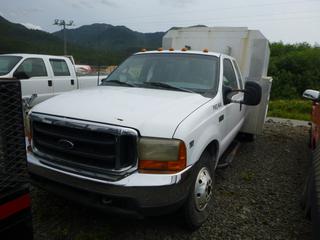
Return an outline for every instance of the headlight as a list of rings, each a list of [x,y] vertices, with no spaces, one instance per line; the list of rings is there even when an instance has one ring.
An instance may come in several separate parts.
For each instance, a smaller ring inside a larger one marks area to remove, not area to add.
[[[186,148],[184,142],[180,140],[172,139],[148,138],[141,138],[138,145],[139,167],[139,171],[144,173],[148,172],[153,173],[173,173],[178,172],[182,170],[186,167]]]

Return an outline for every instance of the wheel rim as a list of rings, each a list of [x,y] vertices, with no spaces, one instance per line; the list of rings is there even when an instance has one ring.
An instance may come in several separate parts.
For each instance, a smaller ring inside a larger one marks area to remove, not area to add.
[[[194,192],[196,209],[199,211],[203,211],[207,206],[207,205],[210,201],[212,196],[212,180],[209,171],[206,167],[204,167],[199,171],[195,184],[195,188]]]

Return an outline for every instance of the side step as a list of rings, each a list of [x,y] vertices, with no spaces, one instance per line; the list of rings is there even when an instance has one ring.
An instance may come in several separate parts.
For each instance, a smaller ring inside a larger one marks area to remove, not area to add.
[[[233,141],[220,158],[218,163],[217,168],[222,169],[220,168],[225,168],[231,164],[237,153],[240,146],[240,142],[235,140],[236,141]]]

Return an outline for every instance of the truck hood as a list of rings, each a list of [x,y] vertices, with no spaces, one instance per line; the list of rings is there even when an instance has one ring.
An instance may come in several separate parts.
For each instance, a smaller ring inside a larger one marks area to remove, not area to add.
[[[190,114],[202,105],[211,99],[201,96],[203,95],[193,93],[153,89],[125,87],[101,86],[90,89],[74,91],[54,97],[35,106],[31,112],[35,112],[78,119],[98,122],[133,128],[139,131],[142,136],[151,136],[156,137],[171,138],[180,122],[182,121]]]

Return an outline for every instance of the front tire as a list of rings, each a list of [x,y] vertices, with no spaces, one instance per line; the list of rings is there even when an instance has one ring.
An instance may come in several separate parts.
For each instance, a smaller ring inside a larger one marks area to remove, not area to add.
[[[186,202],[184,206],[184,215],[186,224],[188,228],[193,231],[199,228],[207,219],[209,215],[212,208],[212,199],[214,178],[213,177],[213,167],[214,163],[213,158],[207,150],[202,155],[197,166],[196,167],[195,174],[193,177],[192,185],[190,189],[189,195]]]

